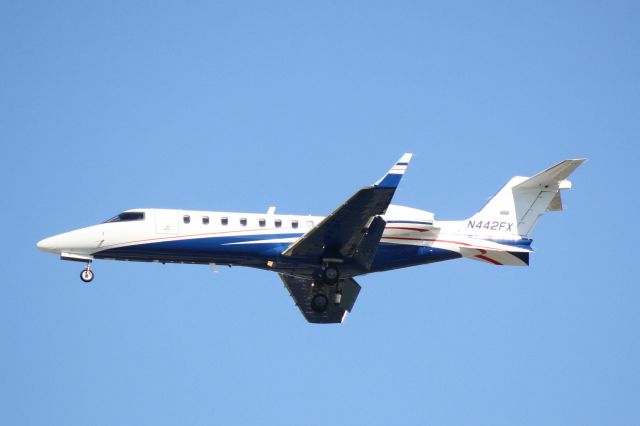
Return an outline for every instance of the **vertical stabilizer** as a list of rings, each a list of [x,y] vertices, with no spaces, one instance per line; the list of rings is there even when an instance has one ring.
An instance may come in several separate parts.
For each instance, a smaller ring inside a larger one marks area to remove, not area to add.
[[[563,161],[529,178],[523,177],[514,177],[477,213],[467,220],[465,232],[470,235],[495,238],[514,238],[521,237],[530,238],[534,228],[542,215],[548,211],[562,211],[562,203],[560,191],[571,188],[571,182],[565,179],[579,166],[585,161],[583,158]]]

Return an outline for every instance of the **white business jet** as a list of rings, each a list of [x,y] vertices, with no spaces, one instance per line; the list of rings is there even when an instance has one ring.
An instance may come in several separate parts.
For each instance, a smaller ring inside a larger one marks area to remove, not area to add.
[[[203,264],[253,267],[277,272],[305,318],[312,323],[341,323],[353,307],[361,287],[353,278],[359,275],[454,259],[462,257],[498,265],[528,266],[534,226],[545,212],[562,210],[561,191],[572,187],[567,178],[584,160],[566,160],[531,177],[514,177],[473,217],[460,221],[438,221],[431,212],[389,204],[412,156],[408,152],[375,184],[361,189],[328,216],[279,215],[272,207],[265,213],[243,213],[142,208],[125,211],[103,223],[53,236],[36,243],[39,250],[57,254],[64,260],[86,262],[80,278],[88,283],[95,277],[90,263],[96,259]]]

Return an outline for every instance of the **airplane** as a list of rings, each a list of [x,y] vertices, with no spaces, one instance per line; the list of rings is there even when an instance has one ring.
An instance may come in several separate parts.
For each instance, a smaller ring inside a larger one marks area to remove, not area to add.
[[[390,203],[413,155],[406,152],[379,181],[359,190],[328,216],[280,215],[271,206],[266,213],[249,213],[143,208],[127,210],[102,223],[53,236],[39,241],[36,247],[42,251],[58,254],[61,259],[87,263],[80,275],[83,282],[93,281],[92,261],[98,259],[191,264],[209,264],[215,271],[216,265],[243,266],[277,272],[304,317],[311,323],[342,323],[352,309],[362,287],[353,279],[360,275],[461,258],[465,258],[497,265],[527,266],[532,249],[532,232],[544,212],[563,210],[560,191],[570,189],[572,185],[566,178],[586,160],[582,159],[565,160],[531,177],[514,176],[476,214],[465,220],[439,221],[432,212]]]

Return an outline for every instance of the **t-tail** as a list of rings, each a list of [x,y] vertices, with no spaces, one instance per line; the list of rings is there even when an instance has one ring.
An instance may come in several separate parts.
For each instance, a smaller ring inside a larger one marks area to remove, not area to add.
[[[500,265],[524,266],[529,264],[529,255],[531,251],[532,233],[543,214],[549,211],[559,211],[563,209],[561,191],[571,188],[571,182],[566,179],[586,160],[582,159],[573,159],[563,161],[531,177],[515,176],[478,212],[468,219],[449,224],[456,229],[455,234],[467,241],[459,247],[460,254],[467,258]]]
[[[481,210],[466,221],[464,233],[472,237],[502,240],[530,240],[534,229],[545,212],[563,210],[561,195],[562,190],[570,189],[572,185],[567,179],[570,174],[586,160],[583,159],[572,159],[563,161],[531,177],[514,176]]]

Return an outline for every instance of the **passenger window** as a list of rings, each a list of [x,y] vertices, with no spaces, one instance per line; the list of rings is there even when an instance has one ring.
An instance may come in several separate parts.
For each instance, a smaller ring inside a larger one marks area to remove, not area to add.
[[[298,222],[297,220],[293,220],[292,223],[292,228],[298,228]]]
[[[240,219],[240,223],[242,226],[246,226],[247,224],[247,220],[246,218],[242,218]]]
[[[202,222],[204,225],[208,225],[210,221],[209,222],[209,217],[207,216],[203,216],[202,218]]]
[[[280,227],[282,226],[282,221],[279,219],[275,219],[274,224],[275,222],[275,227],[279,228]]]
[[[314,222],[312,221],[307,221],[306,224],[308,228],[313,228],[314,224]]]
[[[260,220],[259,218],[259,226],[261,227],[265,227],[266,225],[266,220],[261,218]]]
[[[188,215],[184,215],[183,217],[183,221],[185,224],[189,224],[190,222],[190,216]]]
[[[222,217],[221,220],[221,224],[224,226],[228,225],[228,218],[226,217]]]

